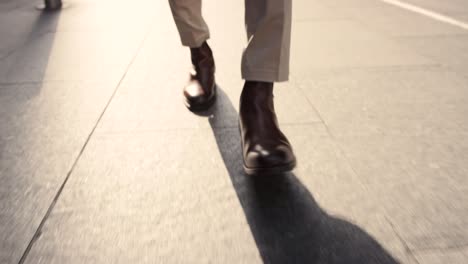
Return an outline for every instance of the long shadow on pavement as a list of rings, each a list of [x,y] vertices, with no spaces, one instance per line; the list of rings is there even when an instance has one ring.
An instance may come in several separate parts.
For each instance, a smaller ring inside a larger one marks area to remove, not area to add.
[[[329,264],[342,263],[367,263],[398,263],[376,240],[359,227],[345,220],[328,215],[315,201],[312,195],[293,173],[284,175],[260,178],[246,176],[242,169],[240,140],[237,128],[221,126],[228,120],[237,125],[237,120],[233,119],[237,114],[235,109],[226,94],[219,88],[218,101],[211,111],[205,114],[210,116],[209,121],[223,160],[227,169],[264,263],[325,263]]]
[[[30,210],[32,204],[39,205],[38,201],[31,200],[37,198],[46,198],[36,183],[40,181],[35,173],[30,175],[26,172],[38,168],[40,162],[45,163],[46,159],[35,159],[33,153],[42,147],[49,147],[45,136],[48,131],[44,123],[38,124],[38,117],[42,122],[44,111],[31,112],[30,109],[49,109],[38,105],[44,101],[33,99],[41,94],[42,84],[54,43],[54,36],[45,36],[49,33],[55,33],[60,16],[60,12],[43,12],[36,9],[31,1],[13,1],[9,0],[2,3],[7,10],[0,10],[0,16],[9,12],[18,16],[9,16],[13,21],[7,21],[3,27],[4,31],[0,32],[0,46],[4,51],[0,59],[0,158],[0,165],[5,164],[5,170],[0,169],[0,183],[7,188],[1,188],[0,203],[9,209],[0,212],[5,223],[0,224],[0,263],[22,263],[35,239],[39,233],[34,233],[39,227],[39,222],[49,205],[42,205]],[[55,117],[51,115],[48,120],[55,123]],[[19,169],[18,164],[22,164],[23,168]],[[8,39],[3,36],[13,36]],[[1,102],[7,102],[4,106]]]

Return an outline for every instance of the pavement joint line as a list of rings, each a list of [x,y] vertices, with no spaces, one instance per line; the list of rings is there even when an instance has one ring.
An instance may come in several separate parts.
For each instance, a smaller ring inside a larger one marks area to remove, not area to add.
[[[25,85],[39,85],[44,83],[44,81],[39,81],[39,80],[37,81],[27,81],[11,82],[0,82],[0,86],[8,86]]]
[[[340,21],[353,22],[355,21],[351,16],[349,17],[331,18],[305,18],[293,19],[293,22],[301,23],[314,22],[333,22]]]
[[[389,224],[392,230],[398,239],[402,244],[405,250],[405,253],[412,259],[414,263],[419,264],[421,264],[420,263],[416,257],[414,256],[414,252],[411,250],[407,243],[399,233],[396,228],[392,221],[386,216],[384,216],[385,221]]]
[[[406,71],[410,70],[417,71],[423,69],[431,68],[436,69],[441,69],[446,68],[446,64],[436,62],[430,63],[411,64],[407,65],[403,64],[385,65],[380,65],[358,66],[342,66],[322,68],[313,68],[308,71],[307,76],[313,76],[313,74],[318,74],[339,72],[360,71]],[[291,74],[290,79],[300,76],[307,75],[303,73],[299,74]],[[414,50],[410,48],[405,49],[408,51],[414,52]]]
[[[396,0],[378,0],[380,1],[412,12],[420,14],[438,21],[446,23],[463,29],[468,30],[468,23],[461,21],[458,20],[448,16],[441,14],[431,10],[427,9],[411,4],[402,1]]]
[[[398,40],[413,39],[438,39],[460,38],[464,38],[468,37],[468,35],[465,33],[451,33],[447,34],[439,33],[441,34],[422,35],[407,35],[397,36],[393,36],[393,38]]]
[[[440,247],[430,247],[413,249],[413,252],[417,253],[421,253],[435,251],[443,252],[452,251],[459,251],[463,250],[468,249],[468,241],[467,243],[463,243],[450,246]]]
[[[40,32],[36,35],[35,32],[30,32],[29,36],[26,36],[26,38],[23,42],[16,45],[12,48],[6,51],[6,53],[1,56],[0,57],[0,61],[8,59],[8,58],[22,49],[30,45],[31,42],[36,40],[50,33],[55,34],[55,32],[51,32],[48,31],[44,32]],[[53,16],[57,14],[51,14],[48,16]]]
[[[311,100],[306,94],[298,81],[294,81],[299,90],[303,95],[306,99],[309,104],[315,112],[323,125],[327,134],[331,140],[333,144],[333,151],[335,155],[336,158],[338,159],[342,158],[344,161],[346,167],[348,167],[352,174],[358,178],[360,178],[358,173],[354,166],[352,165],[351,161],[342,147],[338,139],[339,138],[335,136],[327,123],[320,113]]]
[[[172,132],[187,131],[208,130],[212,129],[209,127],[172,127],[174,128],[160,129],[145,129],[123,130],[103,130],[97,132],[96,136],[109,136],[116,135],[135,134],[133,133],[142,134],[161,133]],[[304,126],[314,126],[323,125],[322,121],[317,120],[317,121],[304,122],[300,122],[280,123],[281,127],[291,127],[289,128]],[[213,126],[218,129],[238,130],[238,125],[230,125],[228,126]]]
[[[74,161],[63,182],[59,188],[50,205],[31,239],[21,257],[18,264],[24,264],[34,244],[41,235],[42,229],[53,210],[70,177],[88,144],[96,129],[103,117],[124,80],[128,71],[133,64],[137,57],[141,49],[149,36],[150,30],[148,29],[142,40],[135,53],[128,64],[125,71],[121,77],[109,99],[87,138],[86,139],[80,151]]]
[[[0,82],[0,89],[2,89],[2,87],[7,88],[11,86],[26,85],[39,85],[57,83],[63,83],[65,82],[73,84],[79,84],[100,85],[108,85],[112,82],[108,81],[88,81],[76,80],[56,79],[53,79],[49,80],[35,80],[27,81],[7,82]]]
[[[358,176],[356,169],[352,166],[350,161],[348,157],[346,156],[344,151],[341,147],[336,137],[335,137],[327,123],[313,103],[306,94],[298,81],[295,81],[296,86],[300,92],[304,96],[306,100],[314,111],[322,124],[325,128],[326,133],[330,138],[333,143],[334,147],[334,151],[336,158],[340,158],[336,155],[341,155],[345,161],[347,166],[349,166],[350,169],[354,176]],[[336,152],[341,152],[339,153]]]

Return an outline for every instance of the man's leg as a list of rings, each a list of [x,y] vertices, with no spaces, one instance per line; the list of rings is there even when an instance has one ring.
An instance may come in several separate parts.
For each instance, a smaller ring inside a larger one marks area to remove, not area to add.
[[[174,19],[180,35],[181,40],[183,45],[193,48],[197,48],[201,46],[210,36],[209,30],[207,25],[202,15],[202,0],[169,0],[169,2]]]
[[[245,0],[246,27],[249,42],[244,52],[242,62],[242,76],[246,81],[241,95],[240,102],[239,116],[243,153],[244,168],[247,174],[261,174],[282,173],[292,170],[297,163],[291,145],[279,128],[274,108],[273,97],[273,82],[288,81],[289,69],[289,55],[291,23],[291,0]]]
[[[279,82],[288,80],[289,70],[290,43],[291,33],[291,22],[292,0],[245,0],[245,21],[248,40],[248,44],[244,52],[242,60],[242,77],[246,80],[270,82]]]
[[[183,45],[190,47],[192,64],[194,69],[191,73],[189,82],[184,89],[185,104],[190,110],[195,111],[204,110],[210,107],[214,102],[216,98],[216,88],[214,75],[215,67],[213,55],[211,50],[206,41],[210,36],[208,27],[202,16],[202,0],[169,0],[170,5],[174,19],[180,35],[181,40]]]

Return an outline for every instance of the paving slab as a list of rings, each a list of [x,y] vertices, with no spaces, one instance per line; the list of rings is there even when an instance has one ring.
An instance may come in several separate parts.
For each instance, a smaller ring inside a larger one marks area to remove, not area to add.
[[[468,211],[466,203],[467,195],[467,185],[464,179],[467,172],[465,166],[466,160],[467,142],[466,137],[458,137],[436,138],[426,137],[367,136],[363,137],[348,137],[339,139],[342,148],[353,168],[368,188],[368,192],[381,201],[381,207],[377,209],[384,213],[411,250],[416,252],[420,250],[443,249],[458,247],[467,243],[468,239],[467,227],[468,223],[464,217]]]
[[[266,262],[270,263],[299,262],[309,261],[321,263],[359,263],[365,260],[369,263],[397,263],[390,253],[363,229],[346,219],[346,214],[339,217],[330,215],[315,202],[307,185],[300,182],[324,182],[335,177],[315,177],[320,170],[303,170],[294,175],[267,182],[258,182],[244,175],[241,167],[238,128],[217,127],[218,119],[228,119],[235,110],[227,95],[220,93],[227,105],[224,111],[213,110],[212,117],[205,119],[211,128],[204,128],[136,133],[109,134],[96,136],[89,145],[65,189],[63,195],[43,229],[28,258],[30,262],[49,263],[72,262],[78,260],[94,263],[105,261],[124,263],[129,261],[142,263],[161,262],[190,262],[196,260],[201,262],[254,263]],[[306,168],[314,168],[315,160],[303,155],[311,154],[328,162],[322,163],[339,172],[339,177],[349,178],[348,171],[339,158],[322,124],[284,127],[297,149],[299,158]],[[375,234],[388,238],[389,248],[404,255],[400,242],[390,230],[375,228]],[[342,201],[349,201],[350,197],[342,195]],[[322,142],[319,149],[312,148]]]
[[[456,36],[423,37],[405,38],[399,38],[398,42],[411,48],[417,53],[432,59],[445,66],[449,67],[461,75],[468,76],[468,71],[466,70],[468,66],[468,35],[458,35]]]
[[[388,36],[433,36],[468,35],[468,31],[462,28],[451,25],[420,14],[415,13],[399,7],[391,5],[386,6],[370,7],[355,7],[344,9],[341,12],[361,23],[363,27]]]
[[[118,80],[124,73],[130,61],[136,52],[143,38],[141,34],[137,33],[132,35],[132,37],[126,36],[120,33],[74,32],[63,32],[59,34],[49,33],[41,36],[31,41],[24,47],[15,51],[13,54],[3,59],[0,68],[0,79],[4,83],[55,81],[101,81],[106,82]],[[114,43],[110,47],[109,43]]]
[[[0,233],[4,234],[0,248],[0,263],[12,263],[17,262],[23,253],[62,183],[70,169],[109,98],[114,87],[110,85],[60,82],[47,83],[0,85],[0,202],[0,216],[1,220]]]
[[[178,36],[173,27],[158,27],[151,30],[140,51],[126,75],[98,129],[97,133],[111,133],[127,131],[137,131],[164,130],[188,128],[210,127],[203,117],[197,117],[187,110],[183,104],[182,89],[189,79],[190,61],[190,54],[188,49],[180,45]],[[235,15],[230,15],[225,18],[228,22],[228,30],[220,30],[219,26],[212,28],[213,39],[210,40],[216,61],[216,81],[219,88],[233,98],[235,109],[238,109],[238,100],[244,83],[240,75],[240,60],[243,46],[245,42],[242,23],[235,23]],[[276,107],[278,111],[279,119],[282,124],[300,124],[322,122],[310,103],[296,87],[288,83],[283,83],[275,85]],[[237,113],[232,114],[216,126],[231,127],[237,127]],[[215,107],[222,112],[226,104],[221,98]],[[168,23],[174,23],[169,15],[161,18]],[[235,31],[239,32],[237,37],[227,35]],[[170,53],[170,60],[161,61],[166,55]],[[161,34],[167,36],[167,41],[161,41]],[[227,2],[228,8],[233,2]],[[207,9],[213,8],[211,4]],[[225,34],[228,38],[222,38]],[[170,15],[170,10],[166,11]]]
[[[331,7],[336,10],[345,9],[352,7],[361,7],[365,8],[372,7],[381,7],[386,6],[386,4],[380,1],[370,0],[351,0],[344,2],[345,1],[335,0],[330,0],[320,2],[327,6]]]
[[[468,131],[466,117],[468,113],[467,102],[468,98],[467,79],[449,69],[442,67],[393,67],[385,69],[366,69],[323,71],[314,73],[311,78],[296,76],[296,81],[320,114],[334,135],[373,135],[432,136],[437,137],[455,135],[466,135]]]
[[[293,21],[316,20],[339,20],[348,18],[350,17],[343,12],[337,12],[333,7],[327,6],[324,1],[314,0],[309,1],[297,1],[293,3]]]
[[[346,76],[341,84],[340,71],[331,71],[323,75],[317,74],[310,83],[302,88],[314,105],[340,146],[355,172],[360,176],[363,183],[373,195],[381,200],[381,208],[376,208],[385,214],[411,250],[420,250],[456,247],[467,242],[466,221],[461,216],[467,214],[466,199],[466,184],[464,180],[467,148],[466,105],[467,79],[446,68],[403,68],[360,70],[341,72]]]
[[[381,207],[375,210],[385,214],[411,251],[449,248],[463,245],[467,242],[466,221],[461,216],[467,214],[466,199],[466,184],[464,180],[467,148],[466,103],[467,79],[446,68],[402,68],[367,70],[360,70],[341,72],[347,76],[341,86],[340,71],[331,71],[321,76],[329,76],[322,79],[318,73],[309,86],[302,86],[304,91],[313,103],[331,132],[336,138],[340,147],[354,170],[373,197],[379,197]]]
[[[160,3],[156,1],[146,1],[140,0],[136,5],[130,5],[125,1],[85,1],[67,0],[63,9],[59,12],[52,12],[44,13],[37,9],[35,5],[39,5],[40,1],[33,2],[29,1],[2,1],[0,21],[0,32],[2,39],[0,46],[0,59],[12,51],[32,42],[38,37],[47,33],[68,32],[120,32],[120,34],[128,34],[134,32],[146,30],[151,22],[153,21],[154,10],[158,10],[157,6],[151,7],[144,9],[140,8],[143,2],[147,6],[152,3]],[[153,12],[152,14],[145,13],[141,11]],[[120,18],[126,17],[125,22]]]
[[[422,252],[417,254],[417,258],[420,263],[436,264],[449,263],[455,263],[453,264],[465,263],[468,258],[468,251],[465,246],[465,248],[454,249],[445,251],[438,251]]]
[[[243,262],[247,259],[253,262],[258,258],[258,252],[245,224],[245,220],[220,158],[216,153],[214,138],[204,136],[203,130],[149,133],[144,136],[124,135],[104,137],[93,143],[69,185],[41,237],[37,242],[29,259],[31,263],[71,263],[75,262],[100,263],[104,262],[125,263],[184,262],[197,260],[201,262]],[[96,153],[104,159],[95,159]],[[234,237],[243,243],[235,243]],[[186,149],[188,145],[192,145],[191,150]],[[132,154],[127,151],[133,149]]]
[[[0,43],[0,59],[3,58],[16,49],[20,46],[25,45],[29,39],[36,35],[37,23],[41,18],[41,13],[34,10],[19,10],[12,9],[16,12],[5,12],[6,7],[3,4],[0,8],[2,10],[0,18],[0,33],[2,37],[2,41]],[[57,17],[55,16],[48,19],[48,23],[54,24]],[[43,21],[47,19],[42,19]],[[11,30],[13,28],[16,30]]]
[[[135,0],[130,5],[128,1],[118,0],[111,1],[109,0],[101,0],[97,1],[87,0],[68,0],[63,2],[64,6],[58,14],[59,20],[55,27],[51,27],[44,29],[48,32],[102,32],[118,32],[123,35],[127,35],[134,32],[146,31],[152,24],[156,15],[158,15],[160,8],[163,4],[161,1]]]
[[[467,6],[465,1],[463,0],[440,1],[435,0],[405,0],[405,2],[430,10],[446,15],[455,15],[461,13],[468,13],[468,6]]]
[[[320,69],[376,67],[410,65],[434,65],[435,62],[425,57],[416,54],[408,48],[399,44],[384,36],[366,29],[357,22],[350,20],[340,20],[338,21],[301,21],[296,23],[293,29],[293,33],[291,57],[291,70],[292,74],[308,74],[314,70]]]
[[[166,87],[154,87],[126,86],[120,88],[98,128],[98,133],[111,133],[127,131],[142,131],[169,130],[181,128],[196,128],[209,126],[204,117],[197,117],[187,110],[183,103],[182,88],[182,84],[175,86],[170,84],[170,80],[162,83],[168,83]],[[278,112],[278,118],[282,124],[299,124],[321,122],[314,110],[298,89],[292,86],[284,84],[285,85],[278,85],[276,95],[278,99],[276,105]],[[233,87],[218,79],[218,89],[230,88],[229,94],[236,100],[236,110],[242,86],[241,82]],[[215,125],[223,127],[232,127],[237,128],[237,113],[231,113],[233,114],[220,121]],[[219,97],[214,107],[221,111],[225,108],[225,103]],[[295,109],[294,114],[288,114],[291,109]]]
[[[452,15],[452,17],[460,21],[465,23],[468,22],[468,12],[463,12],[465,13],[457,13]]]

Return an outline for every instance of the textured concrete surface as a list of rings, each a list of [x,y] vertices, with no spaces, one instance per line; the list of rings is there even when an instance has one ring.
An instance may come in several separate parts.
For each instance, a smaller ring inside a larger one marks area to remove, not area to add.
[[[37,3],[25,0],[8,0],[0,2],[0,263],[411,263],[466,263],[468,259],[468,70],[468,31],[374,0],[295,0],[290,82],[275,85],[276,106],[281,125],[293,144],[299,163],[293,173],[269,180],[251,179],[242,173],[237,119],[238,100],[243,82],[240,78],[240,57],[246,40],[243,25],[243,5],[241,1],[204,0],[204,12],[212,34],[211,44],[215,54],[220,95],[213,109],[200,115],[189,113],[182,104],[181,92],[189,67],[189,51],[181,45],[166,1],[69,0],[59,13],[42,13],[35,8]],[[406,0],[413,4],[468,23],[468,4],[464,1]]]

